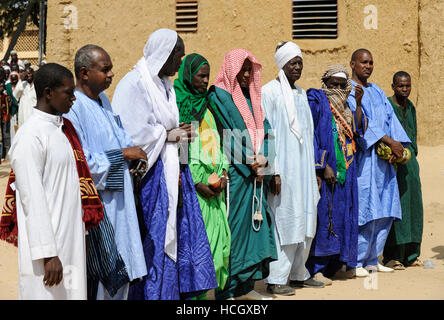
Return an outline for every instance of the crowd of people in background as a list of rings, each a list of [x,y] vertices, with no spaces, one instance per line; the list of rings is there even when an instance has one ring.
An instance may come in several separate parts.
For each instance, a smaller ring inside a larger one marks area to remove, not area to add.
[[[11,50],[9,60],[0,60],[0,76],[1,110],[1,134],[2,140],[1,155],[1,159],[5,159],[15,134],[19,126],[23,124],[26,118],[31,114],[33,109],[36,105],[37,100],[33,83],[34,79],[34,73],[39,67],[31,65],[29,60],[24,60],[19,59],[17,51]],[[42,60],[41,66],[45,64],[46,60]]]
[[[388,98],[379,86],[368,81],[373,71],[373,56],[367,48],[354,51],[349,61],[339,61],[319,75],[319,86],[306,91],[297,84],[303,73],[304,61],[301,48],[292,41],[279,43],[273,55],[279,71],[274,80],[262,85],[262,64],[247,49],[233,49],[226,54],[213,84],[209,88],[210,62],[200,53],[185,54],[186,44],[174,30],[160,29],[150,35],[139,61],[119,82],[110,101],[105,92],[114,78],[112,58],[104,48],[90,44],[78,49],[73,64],[74,76],[67,68],[55,63],[42,64],[37,71],[11,51],[11,60],[0,62],[2,158],[10,157],[11,169],[0,224],[0,238],[18,246],[19,272],[19,299],[151,300],[204,299],[213,288],[217,300],[271,300],[276,295],[295,295],[295,288],[322,288],[331,284],[336,277],[367,277],[373,272],[391,272],[423,264],[419,258],[422,235],[423,212],[419,169],[415,107],[409,98],[412,83],[410,75],[402,70],[393,76],[393,96]],[[268,295],[255,291],[255,282],[265,280]]]

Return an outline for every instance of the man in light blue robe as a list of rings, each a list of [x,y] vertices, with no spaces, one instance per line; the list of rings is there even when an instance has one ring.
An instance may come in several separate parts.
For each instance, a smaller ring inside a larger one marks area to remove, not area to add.
[[[75,72],[77,80],[75,93],[76,99],[70,111],[66,116],[73,124],[80,139],[91,174],[104,206],[105,216],[104,221],[96,228],[90,230],[88,239],[89,251],[87,264],[88,270],[88,299],[126,299],[128,294],[129,282],[135,279],[143,277],[147,272],[135,205],[131,178],[127,160],[146,159],[146,155],[140,147],[135,147],[129,135],[123,130],[118,116],[113,114],[110,102],[103,91],[110,86],[113,77],[111,60],[108,54],[102,48],[92,45],[87,45],[77,52],[75,60]]]
[[[360,146],[357,156],[358,174],[359,211],[358,260],[356,276],[368,276],[368,271],[390,272],[394,270],[383,266],[378,262],[378,258],[382,253],[393,220],[402,218],[400,200],[396,176],[396,170],[393,165],[386,160],[380,159],[376,152],[376,145],[380,140],[391,148],[393,155],[393,160],[402,157],[403,144],[411,143],[408,136],[394,113],[390,103],[382,90],[376,84],[366,82],[373,70],[373,59],[371,53],[365,49],[359,49],[353,53],[350,64],[353,72],[352,77],[352,87],[361,86],[365,91],[361,102],[363,111],[368,119],[368,127],[363,138],[358,138],[357,141]],[[347,101],[352,111],[356,111],[355,89],[353,89]]]
[[[275,134],[276,142],[277,172],[272,181],[276,184],[280,184],[281,192],[272,186],[268,199],[274,221],[278,255],[278,260],[270,263],[270,274],[265,281],[268,285],[267,291],[274,294],[293,295],[295,290],[286,285],[289,279],[291,287],[323,287],[324,284],[311,278],[310,274],[305,266],[310,250],[311,243],[315,235],[317,218],[317,204],[320,197],[316,178],[313,140],[314,136],[312,116],[305,91],[293,83],[300,78],[302,71],[302,54],[300,48],[292,42],[287,42],[276,49],[275,60],[280,70],[277,78],[264,85],[262,89],[262,105]]]

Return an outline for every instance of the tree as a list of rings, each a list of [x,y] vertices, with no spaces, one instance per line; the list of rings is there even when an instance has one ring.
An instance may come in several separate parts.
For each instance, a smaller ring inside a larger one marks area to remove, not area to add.
[[[28,22],[31,22],[39,27],[40,0],[0,0],[0,39],[13,35],[10,44],[6,53],[4,59],[8,59],[10,53],[15,45],[20,34],[25,29]]]

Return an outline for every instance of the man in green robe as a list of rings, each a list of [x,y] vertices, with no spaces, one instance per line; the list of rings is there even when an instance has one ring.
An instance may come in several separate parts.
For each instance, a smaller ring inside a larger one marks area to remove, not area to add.
[[[420,254],[420,247],[422,239],[423,227],[423,209],[420,176],[419,175],[419,165],[416,158],[418,153],[417,138],[417,130],[416,111],[414,105],[408,98],[411,91],[411,78],[409,74],[403,71],[399,71],[394,75],[392,87],[394,94],[389,100],[397,117],[405,130],[412,143],[408,147],[411,152],[411,159],[406,165],[400,164],[397,165],[397,178],[402,210],[402,220],[394,222],[391,229],[383,251],[384,263],[387,266],[398,270],[402,270],[407,266],[422,266],[423,264],[418,258]]]
[[[193,53],[184,58],[179,71],[179,76],[174,82],[174,86],[179,113],[179,122],[187,123],[193,123],[197,129],[197,137],[189,146],[189,166],[196,190],[211,249],[219,289],[224,289],[228,276],[228,268],[230,249],[231,235],[227,219],[227,210],[225,196],[228,174],[228,160],[224,154],[214,115],[215,105],[207,96],[207,88],[209,80],[210,66],[207,60],[199,54]],[[215,173],[220,179],[220,185],[217,187],[209,185],[208,178]],[[204,299],[206,295],[204,294],[197,299]]]
[[[230,162],[229,171],[229,208],[228,221],[231,232],[231,246],[230,261],[228,269],[229,275],[224,291],[216,290],[216,299],[232,299],[268,300],[273,298],[257,293],[254,289],[255,281],[264,279],[269,275],[269,263],[277,259],[277,253],[271,217],[266,198],[269,184],[272,178],[267,169],[273,167],[272,161],[267,162],[265,157],[269,154],[268,134],[271,129],[261,105],[261,65],[251,53],[244,49],[236,49],[227,53],[214,85],[210,90],[209,96],[215,103],[217,107],[216,117],[224,129],[223,143],[226,156]]]

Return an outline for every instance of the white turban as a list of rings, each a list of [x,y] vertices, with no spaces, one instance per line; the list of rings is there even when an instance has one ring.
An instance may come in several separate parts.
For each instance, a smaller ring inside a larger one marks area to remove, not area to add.
[[[283,69],[287,62],[294,58],[298,56],[302,59],[302,53],[300,47],[296,44],[292,42],[287,42],[281,47],[277,50],[274,57],[275,61],[278,66],[280,70],[278,75],[285,103],[290,129],[296,136],[301,144],[303,140],[295,110],[293,91],[290,85]],[[301,94],[299,90],[297,94]]]
[[[297,56],[299,56],[302,60],[302,53],[300,47],[296,44],[292,42],[287,42],[281,47],[277,50],[274,57],[275,61],[280,69],[284,67],[286,63]]]

